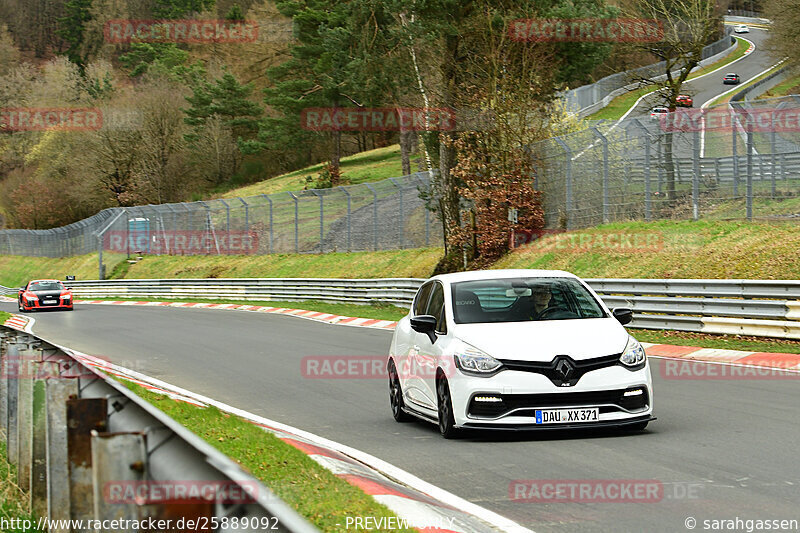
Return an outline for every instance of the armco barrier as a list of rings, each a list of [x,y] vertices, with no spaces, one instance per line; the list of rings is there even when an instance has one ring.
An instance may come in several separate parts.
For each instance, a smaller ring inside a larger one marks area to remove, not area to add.
[[[172,520],[169,527],[154,526],[159,529],[182,530],[214,530],[308,532],[318,531],[267,488],[223,454],[122,385],[82,362],[81,357],[33,335],[0,325],[0,434],[5,436],[9,460],[17,468],[20,486],[30,494],[32,508],[36,516],[54,520],[128,520],[127,526],[110,527],[116,531],[135,531],[131,521]],[[50,532],[95,531],[93,526],[82,529],[55,527],[51,524]],[[225,502],[202,497],[225,492]],[[176,526],[179,519],[194,520],[194,526]],[[185,497],[197,491],[191,502],[179,499],[182,490]],[[148,501],[142,502],[142,488],[146,489]],[[114,488],[123,491],[115,497]],[[130,488],[136,496],[127,495]],[[237,527],[231,528],[234,517]]]
[[[800,339],[800,280],[630,279],[587,279],[588,284],[600,295],[608,307],[629,307],[635,311],[632,327],[652,329],[670,329],[714,333],[732,333],[748,335]],[[144,279],[67,282],[78,298],[97,298],[220,299],[254,301],[292,301],[315,300],[345,303],[388,303],[409,308],[417,290],[424,280],[416,278],[393,278],[375,279],[265,278],[219,279]]]

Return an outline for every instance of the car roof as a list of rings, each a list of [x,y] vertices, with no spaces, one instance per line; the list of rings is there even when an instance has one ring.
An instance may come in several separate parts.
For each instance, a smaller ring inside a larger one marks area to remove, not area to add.
[[[727,73],[726,76],[736,76],[739,74],[733,73]]]
[[[437,275],[432,278],[449,284],[463,281],[467,281],[491,279],[501,279],[527,277],[565,277],[577,279],[575,275],[565,271],[559,270],[519,269],[495,269],[491,270],[480,270]]]
[[[54,279],[37,279],[35,280],[30,280],[29,283],[48,282],[60,282],[60,280]]]

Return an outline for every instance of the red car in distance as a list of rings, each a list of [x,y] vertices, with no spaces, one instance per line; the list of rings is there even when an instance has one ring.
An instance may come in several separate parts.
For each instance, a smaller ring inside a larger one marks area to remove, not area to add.
[[[24,287],[19,289],[18,300],[18,305],[19,311],[30,311],[44,309],[63,309],[73,311],[73,299],[71,290],[67,288],[58,280],[46,280],[32,280]]]
[[[676,106],[683,107],[693,107],[693,99],[689,95],[681,94],[676,97]]]

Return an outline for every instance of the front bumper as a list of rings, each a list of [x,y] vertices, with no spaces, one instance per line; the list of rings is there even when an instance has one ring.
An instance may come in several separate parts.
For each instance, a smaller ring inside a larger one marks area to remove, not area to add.
[[[42,305],[41,300],[28,302],[23,301],[23,305],[22,306],[25,311],[41,310],[56,309],[69,310],[73,309],[73,303],[71,298],[69,301],[60,300],[55,304],[46,305]]]
[[[470,422],[460,427],[467,429],[484,429],[514,431],[522,431],[569,430],[615,428],[622,428],[642,423],[656,420],[656,418],[650,415],[643,416],[618,420],[573,424],[537,424],[523,423],[511,425],[512,424],[491,424],[475,422]]]
[[[652,419],[653,405],[652,381],[649,364],[640,369],[633,371],[618,365],[597,369],[583,375],[575,385],[569,387],[557,386],[544,375],[527,371],[505,370],[491,377],[479,377],[466,375],[458,371],[449,378],[449,383],[456,425],[460,427],[550,429],[562,428],[616,426],[637,423]],[[599,420],[590,422],[555,424],[535,424],[535,411],[542,409],[570,409],[575,408],[599,408]],[[498,402],[478,402],[474,399],[479,396],[493,396],[502,400]],[[624,392],[642,389],[643,394],[635,396],[625,396]]]

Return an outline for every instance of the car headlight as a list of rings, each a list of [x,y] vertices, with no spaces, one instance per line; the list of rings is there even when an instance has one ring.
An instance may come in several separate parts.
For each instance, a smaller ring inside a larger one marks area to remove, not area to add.
[[[465,373],[479,375],[485,375],[493,373],[503,365],[500,362],[483,351],[471,346],[465,344],[463,349],[456,353],[454,358],[459,369]]]
[[[61,298],[66,300],[67,299],[71,299],[71,295],[69,294],[65,294],[67,295],[62,295]]]
[[[645,350],[637,340],[630,335],[627,344],[620,358],[620,362],[627,367],[634,367],[641,366],[645,363],[646,357]]]
[[[31,294],[32,295],[25,295],[25,299],[28,301],[37,301],[38,299],[39,298],[35,295]]]

